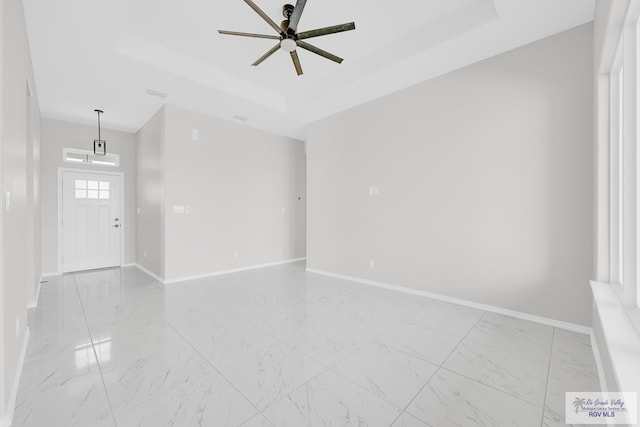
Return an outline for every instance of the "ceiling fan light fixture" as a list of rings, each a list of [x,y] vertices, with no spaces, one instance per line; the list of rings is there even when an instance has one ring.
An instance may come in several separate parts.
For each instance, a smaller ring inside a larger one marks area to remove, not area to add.
[[[297,49],[297,44],[295,40],[291,38],[285,38],[280,42],[280,46],[284,51],[288,52],[292,52]]]
[[[274,21],[259,7],[251,0],[244,0],[261,18],[275,30],[278,35],[259,34],[224,30],[218,30],[219,34],[278,40],[277,44],[255,61],[251,66],[258,66],[281,49],[290,54],[294,66],[298,76],[304,75],[297,50],[298,47],[340,64],[344,59],[337,56],[308,43],[303,40],[321,36],[355,30],[354,22],[311,30],[298,33],[298,25],[308,0],[296,0],[295,7],[291,4],[284,4],[283,11],[284,21],[279,25]]]

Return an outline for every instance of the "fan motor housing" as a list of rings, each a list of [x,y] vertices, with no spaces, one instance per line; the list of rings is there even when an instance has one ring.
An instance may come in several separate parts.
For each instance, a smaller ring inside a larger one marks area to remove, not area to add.
[[[283,7],[283,12],[282,10],[283,15],[287,20],[290,19],[293,13],[295,7],[291,4],[285,4]]]

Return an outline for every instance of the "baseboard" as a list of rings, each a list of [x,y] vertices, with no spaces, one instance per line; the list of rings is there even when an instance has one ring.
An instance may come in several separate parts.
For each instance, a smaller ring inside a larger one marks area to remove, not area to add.
[[[137,265],[136,263],[129,263],[121,265],[121,268],[134,267],[138,266]]]
[[[157,281],[161,283],[164,283],[164,279],[157,275],[141,265],[137,263],[133,265]]]
[[[236,269],[223,270],[199,275],[170,279],[164,281],[165,284],[169,284],[211,277],[252,270],[269,267],[298,262],[306,260],[303,256],[302,258],[298,258],[279,261],[275,262],[267,263],[244,267]]]
[[[0,427],[10,427],[13,421],[14,410],[16,403],[18,389],[23,368],[26,356],[26,353],[30,335],[30,328],[26,327],[20,353],[12,387],[10,391],[9,400],[7,404],[7,413],[0,420]]]
[[[27,304],[27,309],[33,309],[37,308],[39,299],[39,296],[41,289],[44,275],[43,277],[42,275],[37,286],[34,301]]]
[[[571,331],[591,335],[592,328],[567,322],[498,307],[462,299],[410,288],[385,283],[357,277],[339,274],[307,267],[306,271],[327,276],[391,290],[448,302],[481,310],[534,322]]]

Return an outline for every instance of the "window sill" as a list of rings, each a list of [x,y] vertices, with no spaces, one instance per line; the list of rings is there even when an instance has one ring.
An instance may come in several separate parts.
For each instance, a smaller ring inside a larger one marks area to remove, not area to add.
[[[603,285],[610,286],[613,290],[617,298],[622,310],[625,312],[628,318],[635,329],[637,334],[640,336],[640,307],[630,307],[624,304],[624,287],[620,284],[613,285],[608,283],[602,283]]]
[[[594,299],[594,307],[597,315],[593,322],[600,322],[600,327],[603,333],[602,342],[597,343],[600,351],[606,351],[611,365],[610,369],[617,384],[615,386],[619,391],[632,392],[640,392],[640,332],[635,321],[640,320],[640,310],[627,307],[620,301],[614,286],[608,283],[596,282],[590,282]],[[610,389],[615,385],[609,384]]]

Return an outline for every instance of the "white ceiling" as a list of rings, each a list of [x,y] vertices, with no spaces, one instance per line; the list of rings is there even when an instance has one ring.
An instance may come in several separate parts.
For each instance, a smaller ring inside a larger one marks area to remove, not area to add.
[[[355,21],[357,30],[308,40],[307,41],[346,59],[341,66],[299,48],[304,77],[297,77],[289,55],[280,51],[256,68],[249,65],[276,44],[273,40],[218,35],[217,29],[273,34],[274,30],[241,0],[55,0],[24,0],[37,89],[43,116],[92,125],[95,120],[94,108],[104,108],[104,127],[137,132],[164,102],[230,120],[237,116],[247,117],[246,125],[304,139],[304,127],[308,123],[489,57],[591,21],[594,13],[594,0],[406,0],[399,2],[372,0],[308,0],[298,31]],[[286,0],[254,0],[277,22],[282,21],[281,8]],[[146,94],[149,88],[170,95],[164,100]]]

